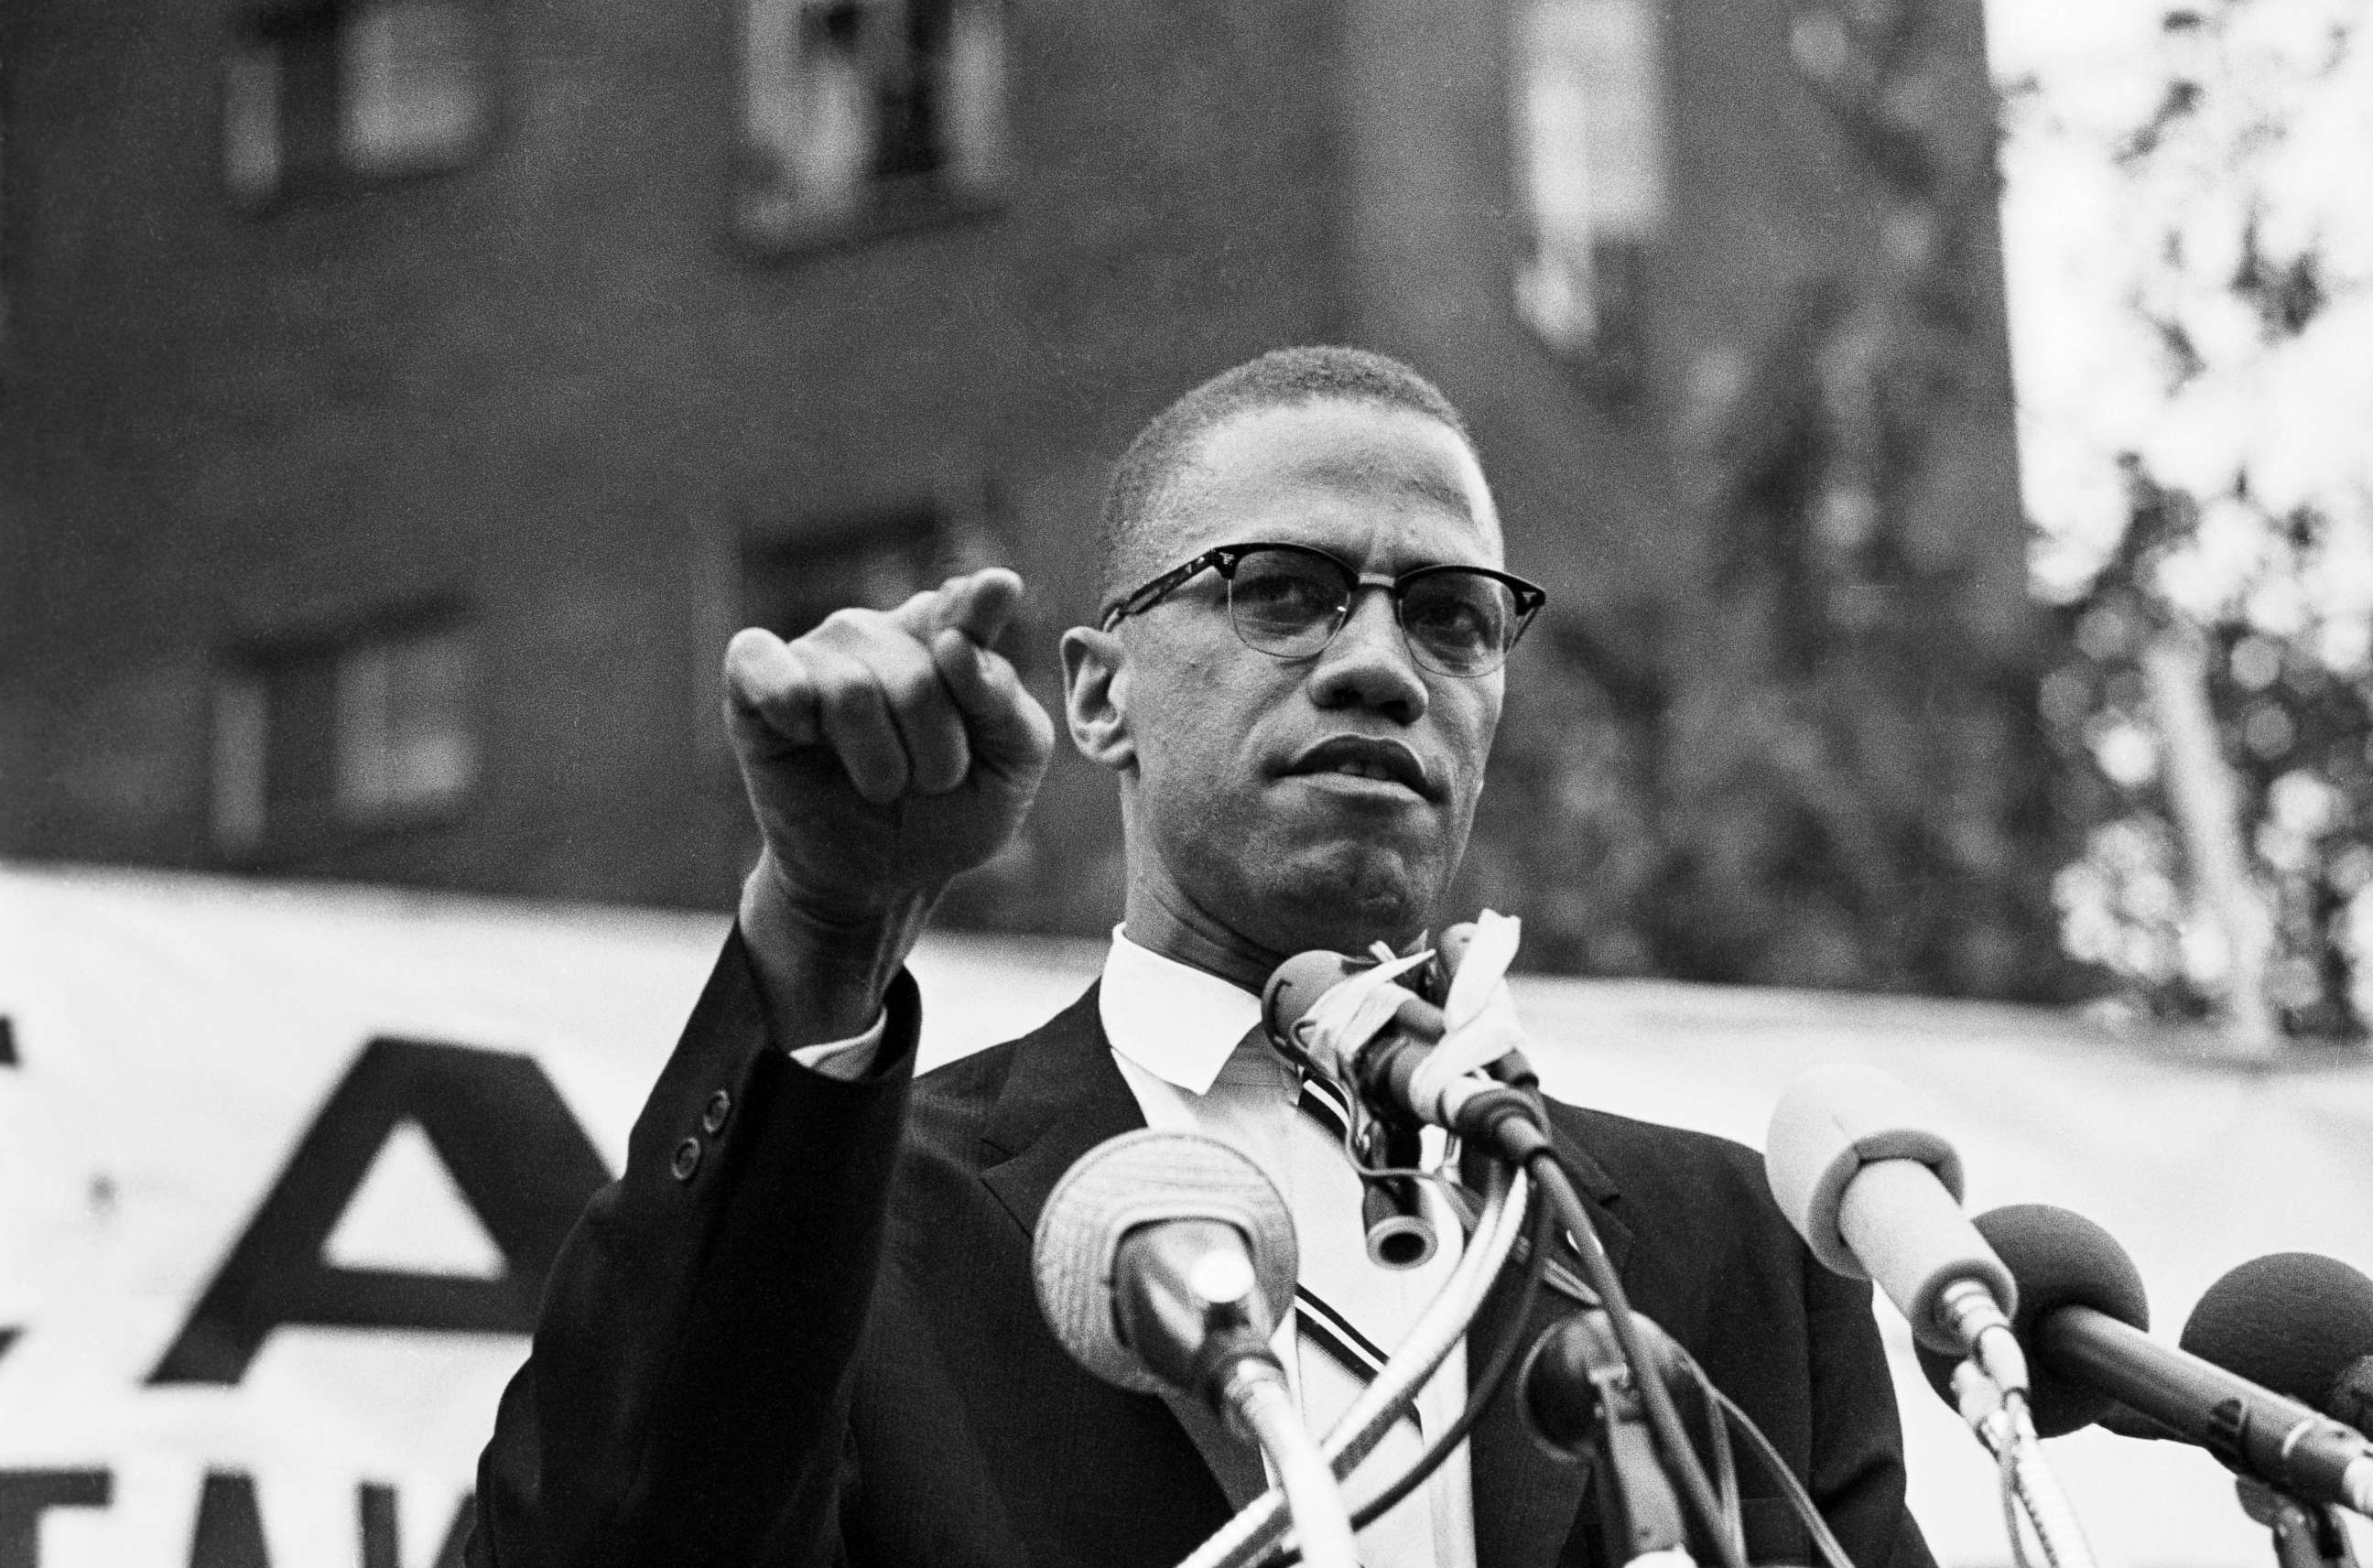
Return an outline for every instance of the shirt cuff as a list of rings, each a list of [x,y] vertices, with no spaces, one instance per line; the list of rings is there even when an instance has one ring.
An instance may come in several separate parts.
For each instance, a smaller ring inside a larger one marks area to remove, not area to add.
[[[788,1053],[794,1061],[826,1077],[850,1082],[866,1076],[874,1064],[886,1033],[887,1012],[885,1009],[867,1030],[857,1036],[841,1040],[824,1042],[793,1048]]]

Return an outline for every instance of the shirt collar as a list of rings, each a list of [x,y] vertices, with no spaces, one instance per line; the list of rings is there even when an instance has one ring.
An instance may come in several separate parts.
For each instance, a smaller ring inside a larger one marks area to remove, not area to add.
[[[1206,1094],[1236,1046],[1261,1020],[1261,999],[1224,979],[1189,966],[1131,942],[1116,925],[1103,973],[1098,1000],[1099,1016],[1113,1052],[1163,1081],[1199,1096]]]

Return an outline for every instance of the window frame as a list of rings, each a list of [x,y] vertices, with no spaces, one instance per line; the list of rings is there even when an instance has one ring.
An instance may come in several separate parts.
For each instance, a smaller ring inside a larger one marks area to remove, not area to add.
[[[1654,322],[1656,262],[1674,221],[1677,132],[1672,78],[1674,46],[1668,17],[1651,0],[1524,0],[1509,13],[1513,37],[1507,82],[1512,185],[1518,221],[1518,245],[1502,299],[1524,333],[1609,404],[1630,404],[1642,389]],[[1584,84],[1622,79],[1636,95],[1607,111],[1582,98],[1575,121],[1583,192],[1582,261],[1567,276],[1580,276],[1588,292],[1581,306],[1590,319],[1585,331],[1566,338],[1539,320],[1537,299],[1551,263],[1566,259],[1535,191],[1542,156],[1537,139],[1543,127],[1534,95],[1550,74],[1550,34],[1614,36],[1579,15],[1595,6],[1608,12],[1629,11],[1640,47],[1631,58],[1572,70],[1572,55],[1563,55],[1572,76]],[[1645,162],[1624,175],[1605,179],[1606,171],[1625,165],[1620,135],[1597,146],[1593,134],[1618,123],[1632,126],[1649,145],[1631,151]],[[1622,193],[1612,203],[1597,193],[1603,187]]]
[[[906,232],[977,220],[1001,213],[1008,205],[1015,170],[1013,30],[1016,8],[1011,0],[947,0],[952,14],[966,10],[988,16],[994,23],[994,88],[990,130],[975,174],[957,178],[938,170],[882,176],[868,172],[859,180],[859,196],[848,210],[799,215],[797,194],[781,197],[794,210],[779,223],[753,215],[753,205],[766,198],[767,166],[781,156],[759,136],[754,52],[759,14],[766,6],[778,6],[791,14],[794,31],[804,16],[844,4],[863,10],[907,12],[916,0],[732,0],[735,75],[732,146],[727,186],[727,233],[734,248],[756,261],[791,260]]]
[[[502,18],[492,0],[443,0],[448,8],[467,18],[470,29],[468,68],[475,92],[474,123],[451,148],[440,155],[379,167],[357,162],[345,143],[354,99],[342,53],[348,31],[362,14],[403,0],[263,0],[230,12],[216,75],[216,173],[228,203],[239,213],[260,217],[290,207],[455,177],[486,159],[506,133],[508,84]],[[326,32],[332,58],[333,123],[327,143],[331,156],[290,167],[284,96],[271,119],[274,142],[270,184],[247,184],[238,175],[233,121],[242,91],[237,80],[244,64],[261,55],[270,62],[263,74],[275,95],[286,95],[286,65],[277,51],[313,29]]]
[[[485,655],[485,624],[468,602],[453,595],[402,601],[358,615],[280,628],[227,640],[214,661],[209,690],[207,829],[212,852],[226,865],[247,870],[279,866],[452,825],[476,809],[487,793],[490,691]],[[390,649],[450,633],[461,637],[471,656],[456,711],[472,753],[466,776],[456,789],[430,799],[399,801],[358,810],[346,799],[347,762],[336,693],[350,657]],[[275,733],[271,676],[318,661],[325,665],[331,686],[325,794],[276,805],[271,796]],[[226,777],[238,773],[246,798],[238,803],[226,799]],[[228,730],[243,725],[253,743],[242,755]],[[234,815],[247,831],[225,831]]]

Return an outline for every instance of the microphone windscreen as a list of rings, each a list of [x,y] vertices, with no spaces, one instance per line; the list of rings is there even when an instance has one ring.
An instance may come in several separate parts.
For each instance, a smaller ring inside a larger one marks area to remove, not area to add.
[[[2368,1437],[2373,1437],[2373,1354],[2356,1359],[2344,1368],[2333,1385],[2323,1408],[2326,1414],[2355,1429]]]
[[[1274,971],[1263,989],[1263,1024],[1271,1039],[1287,1039],[1323,994],[1353,974],[1354,965],[1338,953],[1312,949],[1289,958]]]
[[[2050,1313],[2074,1305],[2089,1307],[2141,1330],[2148,1328],[2147,1293],[2138,1270],[2123,1247],[2099,1225],[2071,1211],[2048,1205],[2012,1205],[1977,1217],[1975,1225],[2014,1275],[2018,1292],[2012,1328],[2028,1353],[2031,1383],[2031,1415],[2041,1436],[2058,1436],[2101,1421],[2112,1411],[2115,1401],[2079,1384],[2056,1376],[2037,1352],[2036,1327]],[[1947,1405],[1956,1405],[1949,1383],[1958,1358],[1921,1346],[1918,1352],[1923,1374]]]
[[[2182,1332],[2180,1348],[2257,1384],[2324,1411],[2351,1363],[2373,1354],[2373,1280],[2341,1260],[2311,1253],[2286,1251],[2241,1263],[2217,1281],[2195,1306]]]
[[[1767,1133],[1765,1154],[1767,1181],[1782,1211],[1825,1268],[1852,1279],[1871,1277],[1840,1230],[1839,1218],[1847,1186],[1865,1164],[1904,1158],[1929,1166],[1954,1199],[1964,1190],[1959,1158],[1947,1141],[1932,1129],[1933,1117],[1905,1083],[1884,1071],[1857,1065],[1839,1064],[1808,1071],[1792,1082],[1776,1106]]]
[[[1115,1305],[1114,1262],[1123,1238],[1140,1226],[1184,1218],[1224,1222],[1244,1236],[1269,1322],[1282,1322],[1292,1307],[1299,1258],[1291,1214],[1274,1187],[1249,1157],[1226,1143],[1197,1134],[1148,1129],[1117,1135],[1083,1154],[1058,1181],[1041,1212],[1034,1239],[1034,1271],[1039,1304],[1049,1327],[1072,1357],[1101,1378],[1134,1392],[1157,1392],[1165,1386],[1121,1338]]]

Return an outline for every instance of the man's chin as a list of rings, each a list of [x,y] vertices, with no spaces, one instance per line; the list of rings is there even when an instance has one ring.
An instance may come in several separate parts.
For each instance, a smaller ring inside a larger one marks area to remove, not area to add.
[[[1411,867],[1396,858],[1367,854],[1349,865],[1331,856],[1310,861],[1285,860],[1252,895],[1273,930],[1266,944],[1284,954],[1324,948],[1340,952],[1360,952],[1380,940],[1397,946],[1427,925],[1437,899],[1432,879],[1413,875]]]

